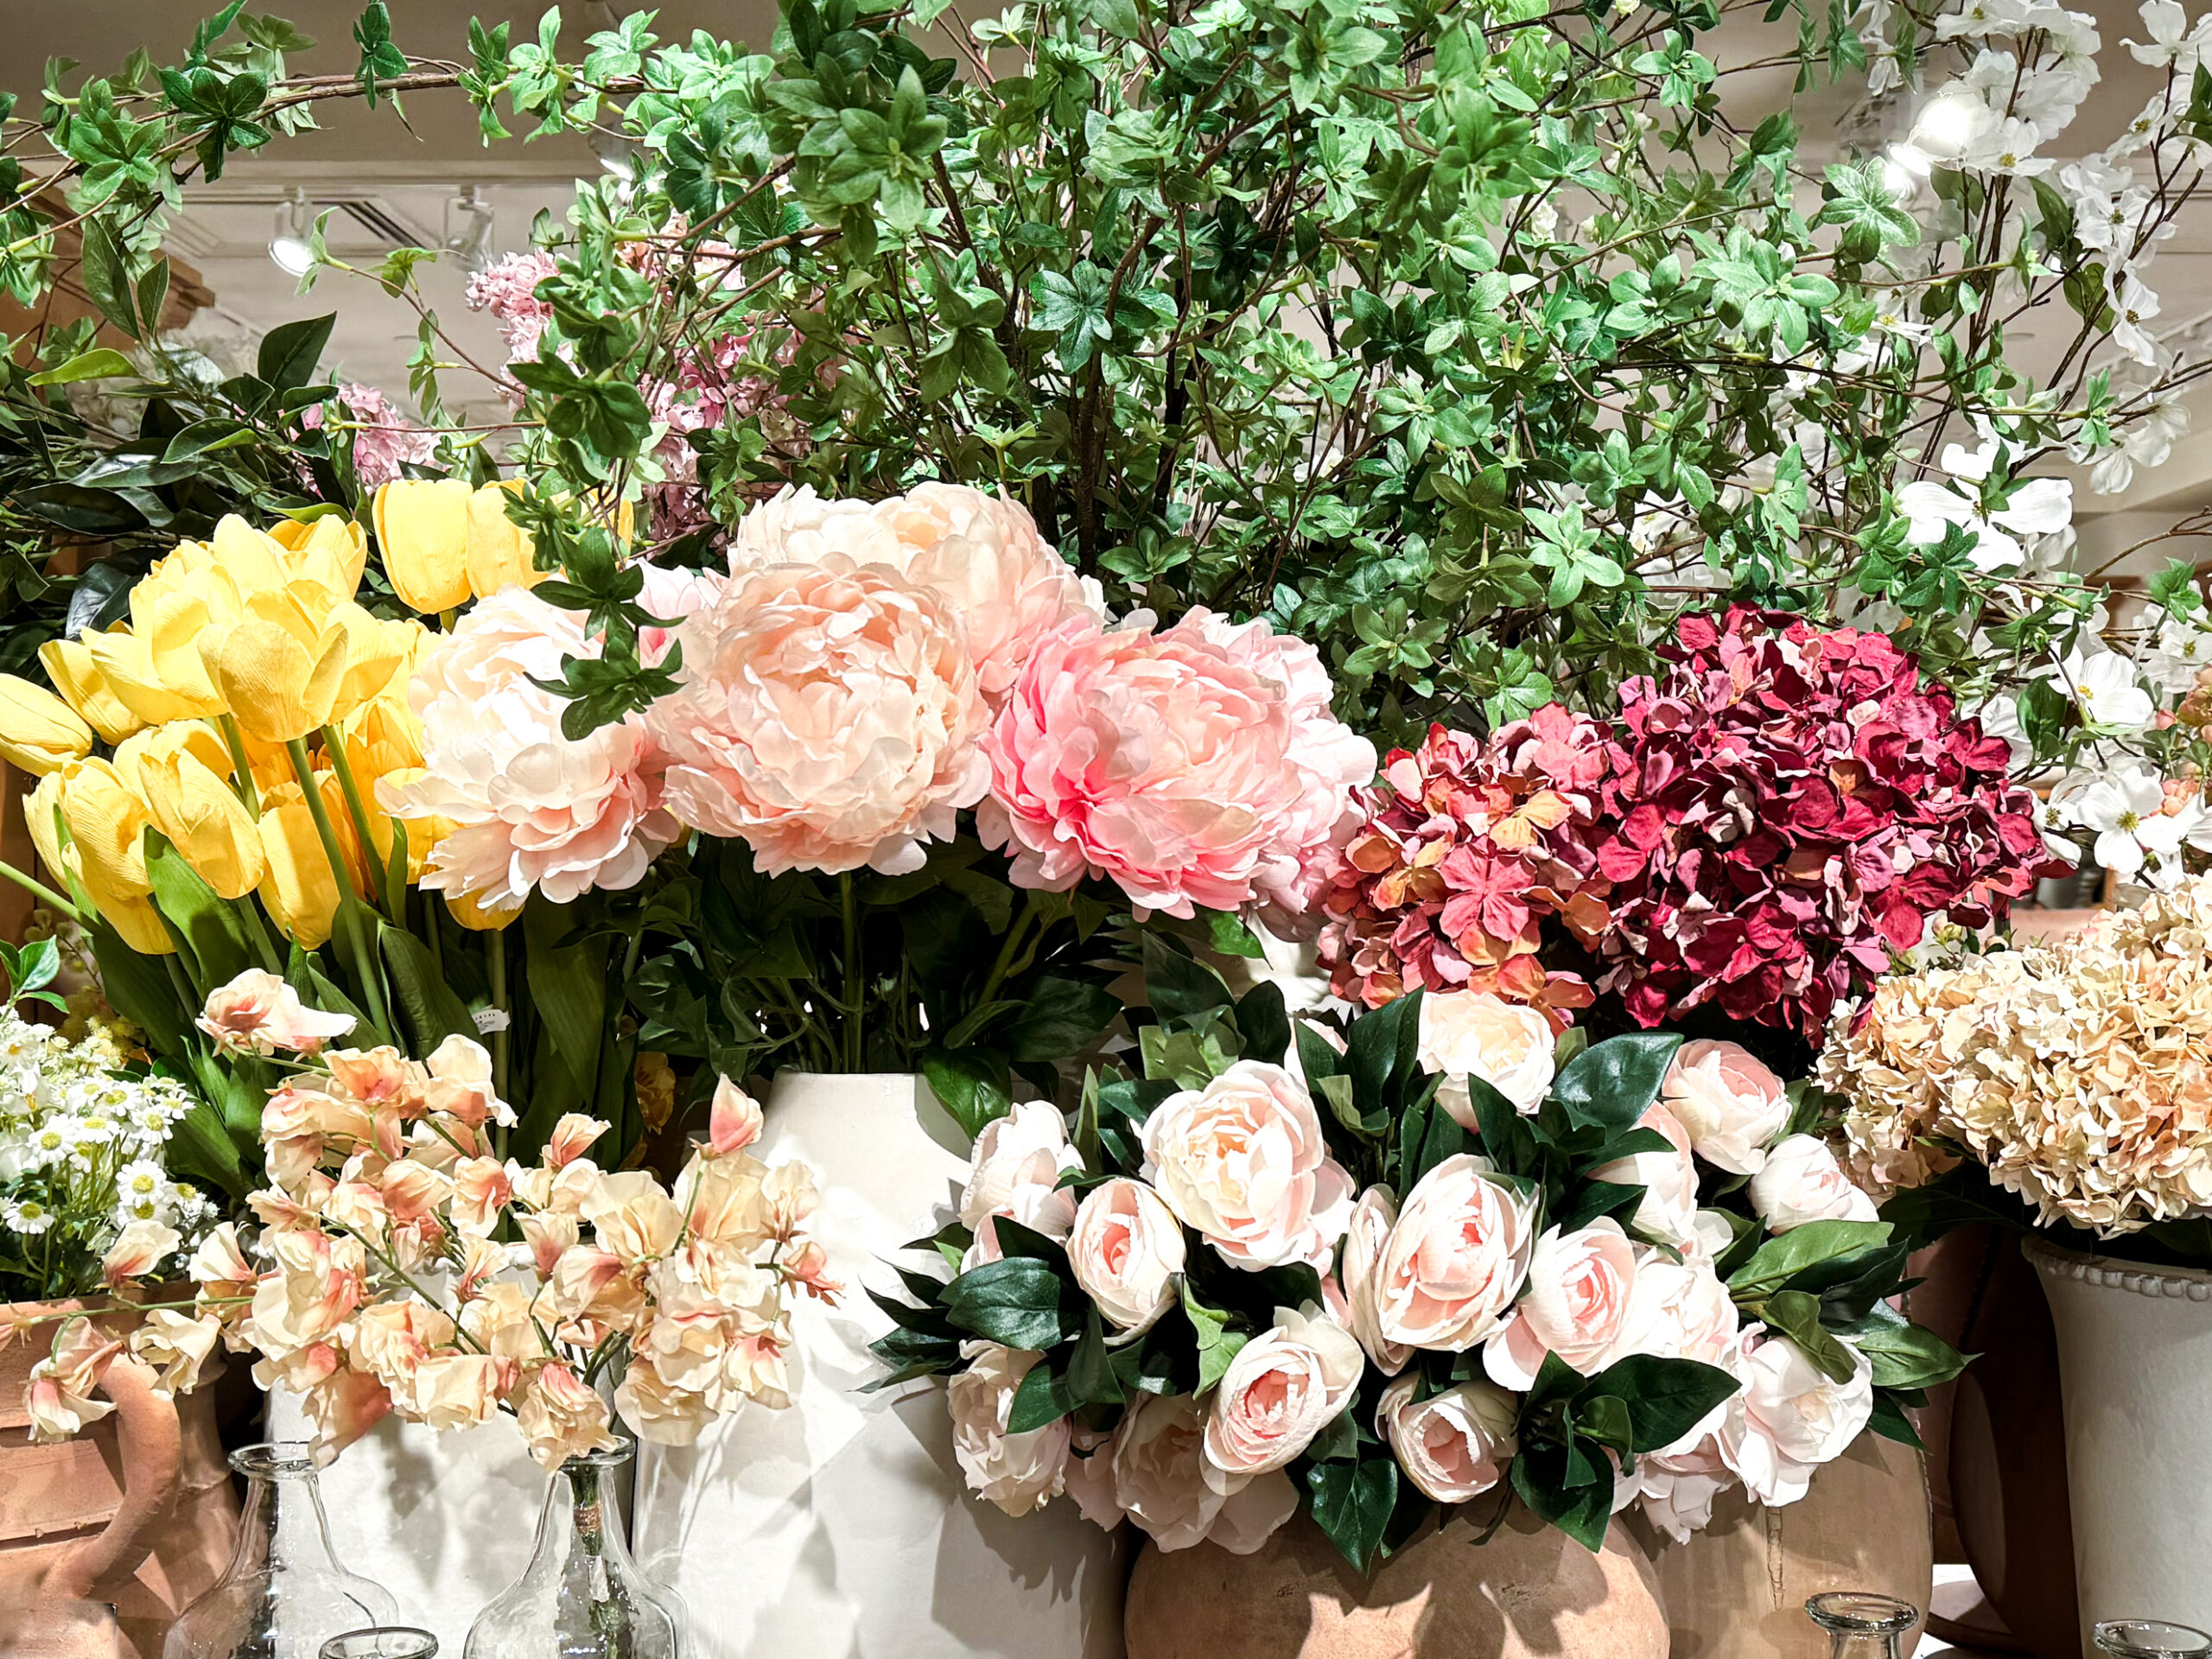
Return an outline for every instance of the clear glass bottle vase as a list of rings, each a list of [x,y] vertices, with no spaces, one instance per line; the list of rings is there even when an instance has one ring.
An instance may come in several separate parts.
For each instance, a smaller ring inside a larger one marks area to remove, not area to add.
[[[397,1624],[398,1610],[390,1592],[340,1566],[331,1543],[314,1459],[305,1441],[248,1446],[232,1454],[230,1464],[248,1483],[233,1560],[221,1578],[180,1615],[163,1643],[162,1659],[317,1659],[327,1638],[366,1626]]]
[[[649,1583],[628,1553],[622,1516],[611,1488],[613,1479],[635,1453],[633,1445],[569,1459],[554,1476],[542,1510],[532,1557],[520,1579],[487,1605],[472,1625],[464,1647],[464,1659],[682,1659],[684,1650],[683,1610],[673,1591]]]
[[[1807,1616],[1829,1637],[1831,1659],[1902,1659],[1901,1637],[1919,1621],[1919,1610],[1910,1603],[1872,1592],[1831,1592],[1814,1596],[1805,1603]]]

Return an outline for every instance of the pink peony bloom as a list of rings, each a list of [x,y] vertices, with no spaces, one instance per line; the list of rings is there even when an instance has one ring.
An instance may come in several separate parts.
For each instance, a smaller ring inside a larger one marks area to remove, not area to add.
[[[1198,906],[1228,911],[1258,903],[1292,917],[1305,910],[1317,863],[1327,861],[1354,786],[1372,772],[1372,748],[1327,714],[1327,679],[1310,646],[1274,635],[1261,622],[1236,626],[1198,609],[1168,629],[1129,625],[1108,632],[1090,615],[1071,617],[1039,642],[985,740],[993,774],[991,796],[977,810],[984,843],[1011,848],[1017,885],[1064,891],[1090,875],[1111,876],[1140,909],[1189,918]]]
[[[884,569],[863,568],[833,552],[816,566],[785,563],[738,575],[714,603],[685,620],[676,633],[683,655],[681,688],[651,709],[646,726],[669,757],[667,801],[684,822],[708,833],[745,839],[765,874],[810,868],[836,874],[867,866],[889,874],[920,868],[926,841],[951,839],[959,809],[975,804],[988,783],[988,768],[977,743],[988,716],[960,635],[935,598]]]
[[[533,887],[563,903],[593,889],[623,889],[640,880],[653,856],[681,832],[676,820],[661,808],[652,752],[639,720],[603,726],[577,741],[560,730],[565,702],[531,681],[560,677],[563,657],[591,658],[599,651],[578,613],[557,608],[518,588],[481,600],[422,664],[410,690],[410,702],[423,725],[424,772],[410,781],[379,780],[377,794],[386,809],[409,817],[435,816],[457,826],[434,848],[422,887],[475,899],[487,912],[518,910]]]
[[[356,1022],[353,1016],[308,1009],[285,981],[261,969],[248,969],[211,993],[196,1024],[223,1054],[270,1056],[282,1050],[308,1055],[319,1052],[328,1039],[351,1033]]]

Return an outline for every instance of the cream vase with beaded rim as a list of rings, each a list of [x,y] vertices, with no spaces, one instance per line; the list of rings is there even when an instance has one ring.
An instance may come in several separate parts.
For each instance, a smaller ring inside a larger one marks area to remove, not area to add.
[[[2083,1651],[2095,1621],[2152,1617],[2204,1629],[2212,1624],[2212,1271],[2159,1268],[2066,1250],[2031,1235],[2024,1251],[2042,1275],[2057,1337]]]

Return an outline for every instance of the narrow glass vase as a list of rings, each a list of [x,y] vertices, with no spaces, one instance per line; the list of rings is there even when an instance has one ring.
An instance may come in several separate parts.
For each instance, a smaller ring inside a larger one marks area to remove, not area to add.
[[[387,1590],[340,1567],[331,1543],[315,1463],[306,1442],[251,1445],[232,1454],[230,1464],[248,1483],[234,1558],[223,1576],[181,1614],[163,1643],[162,1659],[318,1659],[327,1638],[364,1627],[397,1624],[398,1609]]]
[[[628,1444],[615,1449],[569,1459],[554,1476],[540,1517],[533,1554],[522,1577],[486,1606],[468,1631],[463,1659],[683,1659],[683,1609],[674,1592],[647,1581],[627,1551],[621,1514],[611,1489],[613,1478],[635,1452]]]
[[[1871,1592],[1831,1592],[1812,1597],[1806,1603],[1806,1612],[1814,1623],[1829,1635],[1831,1659],[1901,1659],[1901,1638],[1919,1620],[1919,1610],[1910,1603]]]

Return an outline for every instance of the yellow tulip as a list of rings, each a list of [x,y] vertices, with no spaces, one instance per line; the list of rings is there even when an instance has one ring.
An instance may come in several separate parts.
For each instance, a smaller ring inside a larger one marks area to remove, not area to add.
[[[461,480],[396,480],[380,487],[374,500],[373,518],[385,573],[399,599],[416,612],[430,613],[454,607],[471,596],[466,554],[470,533],[470,486]]]
[[[236,515],[226,515],[218,524],[212,543],[214,563],[231,577],[242,594],[279,589],[293,578],[294,566],[289,550],[268,534]]]
[[[86,645],[79,640],[54,639],[40,647],[40,660],[55,687],[79,715],[87,721],[105,741],[116,745],[144,724],[111,690]]]
[[[45,775],[25,798],[23,810],[29,831],[41,862],[54,879],[53,884],[67,893],[66,875],[75,869],[73,859],[65,864],[65,850],[61,848],[57,818],[65,780],[60,771]]]
[[[217,624],[236,620],[236,610],[217,612],[201,594],[176,591],[156,601],[147,625],[134,627],[134,632],[145,639],[153,670],[164,686],[216,711],[223,708],[223,696],[211,678],[198,648],[199,641]]]
[[[533,587],[551,575],[534,569],[534,545],[531,537],[506,515],[505,507],[516,485],[493,484],[478,489],[469,497],[465,562],[469,590],[478,598],[487,597],[510,586]]]
[[[256,890],[266,874],[266,859],[256,821],[222,777],[193,753],[179,749],[142,767],[139,774],[146,806],[154,827],[170,841],[185,861],[223,899],[238,899]]]
[[[143,897],[151,891],[144,860],[143,835],[149,820],[144,805],[109,761],[96,759],[73,762],[60,772],[60,811],[79,855],[88,890],[123,897]]]
[[[219,734],[205,721],[178,721],[142,730],[118,746],[111,762],[125,785],[145,799],[143,772],[149,766],[179,754],[189,754],[222,778],[228,778],[234,769],[230,752]]]
[[[347,719],[343,732],[346,757],[363,790],[370,790],[372,781],[404,769],[419,769],[424,765],[423,723],[404,702],[391,695],[387,693],[364,704]]]
[[[296,784],[275,791],[265,799],[257,828],[267,862],[260,890],[261,899],[284,933],[304,949],[315,949],[329,939],[340,897],[338,887],[305,798]]]
[[[340,600],[352,598],[358,589],[366,560],[366,540],[359,524],[339,513],[327,513],[306,523],[285,520],[270,528],[270,536],[291,554],[291,568],[296,576],[315,582]]]
[[[325,626],[343,630],[346,642],[346,666],[339,685],[330,720],[343,720],[386,690],[412,653],[412,631],[420,631],[421,625],[410,619],[404,622],[383,622],[349,600],[333,607]]]
[[[0,754],[29,773],[48,774],[92,752],[94,734],[92,727],[54,693],[13,675],[0,675]]]
[[[331,719],[347,666],[347,632],[345,625],[317,626],[288,593],[257,593],[250,597],[246,614],[230,625],[212,629],[200,639],[200,651],[210,677],[245,734],[262,741],[282,744],[308,735]]]
[[[448,912],[458,924],[467,930],[480,931],[497,931],[504,930],[519,918],[523,911],[519,905],[510,910],[495,911],[486,908],[475,896],[448,893],[446,897]]]
[[[204,675],[182,686],[167,683],[155,665],[149,641],[125,629],[82,636],[102,677],[114,695],[143,723],[158,724],[171,721],[213,717],[224,710],[221,698],[200,694],[198,688],[206,683]]]
[[[143,955],[161,956],[174,953],[177,946],[150,899],[111,889],[87,865],[79,874],[80,882],[99,914],[129,947]]]

